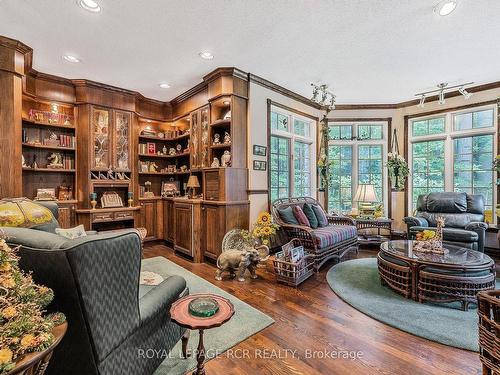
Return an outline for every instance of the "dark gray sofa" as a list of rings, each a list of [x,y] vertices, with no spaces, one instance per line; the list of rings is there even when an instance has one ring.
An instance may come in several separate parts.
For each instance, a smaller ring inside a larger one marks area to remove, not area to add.
[[[465,193],[447,192],[436,192],[418,196],[416,212],[413,217],[405,217],[404,220],[407,225],[408,235],[409,239],[415,239],[416,233],[428,229],[435,229],[437,217],[444,217],[445,221],[445,226],[443,230],[443,242],[449,245],[464,247],[484,252],[484,246],[485,232],[488,226],[484,221],[484,197],[481,195],[473,195]]]
[[[21,245],[20,254],[20,266],[27,271],[33,271],[34,281],[54,289],[55,298],[48,311],[61,311],[67,315],[68,330],[62,342],[56,349],[46,374],[98,375],[121,374],[151,374],[186,331],[170,320],[169,310],[172,303],[188,293],[185,280],[178,276],[171,276],[155,287],[139,286],[139,277],[141,266],[141,242],[138,233],[134,229],[117,232],[91,235],[74,240],[69,240],[44,230],[1,227],[8,237],[8,243]],[[158,354],[153,356],[144,354],[148,350]]]

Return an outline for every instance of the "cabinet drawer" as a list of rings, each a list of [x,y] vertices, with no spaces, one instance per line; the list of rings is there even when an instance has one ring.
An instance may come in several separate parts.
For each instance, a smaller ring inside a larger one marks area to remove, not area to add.
[[[104,213],[96,213],[92,214],[92,222],[96,222],[111,221],[113,220],[113,213],[111,212],[106,212]]]
[[[116,212],[114,215],[114,219],[117,220],[125,220],[132,219],[134,218],[132,213],[130,212]]]

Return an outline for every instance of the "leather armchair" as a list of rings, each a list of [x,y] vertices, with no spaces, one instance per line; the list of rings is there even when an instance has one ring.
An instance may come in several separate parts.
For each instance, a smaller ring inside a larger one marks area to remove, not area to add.
[[[68,323],[68,332],[54,352],[47,374],[99,375],[118,374],[151,374],[165,358],[164,355],[145,356],[140,354],[152,349],[156,353],[168,353],[184,334],[185,330],[170,320],[169,310],[172,303],[188,293],[185,280],[177,275],[169,277],[156,287],[138,285],[141,266],[141,242],[138,232],[132,229],[98,234],[71,240],[49,232],[23,228],[2,228],[11,244],[20,244],[20,266],[27,271],[32,271],[35,282],[48,286],[54,290],[55,298],[48,310],[65,312]]]
[[[419,196],[417,203],[417,208],[414,217],[405,217],[404,220],[407,225],[408,234],[408,238],[414,239],[417,232],[427,229],[435,229],[436,225],[436,217],[445,217],[445,226],[443,229],[443,242],[449,245],[464,247],[484,252],[484,245],[485,233],[488,226],[484,221],[484,197],[481,195],[473,195],[465,193],[445,192],[436,192]]]

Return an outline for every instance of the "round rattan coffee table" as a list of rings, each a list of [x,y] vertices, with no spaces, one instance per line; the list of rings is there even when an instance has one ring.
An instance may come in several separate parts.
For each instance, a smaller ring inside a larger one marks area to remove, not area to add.
[[[234,306],[230,301],[220,296],[211,294],[193,294],[182,298],[172,304],[170,311],[171,320],[183,327],[192,330],[199,330],[199,342],[197,350],[197,367],[193,373],[193,375],[204,375],[205,373],[204,367],[205,355],[205,350],[203,340],[203,336],[204,330],[221,326],[229,320],[234,314]],[[212,317],[197,317],[190,314],[189,309],[189,303],[193,300],[202,297],[206,297],[214,299],[219,304],[219,309]],[[187,341],[183,343],[183,352],[187,344]]]
[[[443,244],[447,251],[444,255],[418,252],[413,249],[415,241],[405,240],[396,241],[388,241],[382,244],[377,259],[379,276],[382,283],[406,298],[411,298],[420,302],[450,302],[457,301],[461,302],[463,310],[467,310],[469,303],[477,303],[477,293],[483,290],[490,290],[495,288],[495,268],[494,261],[487,255],[474,250]]]

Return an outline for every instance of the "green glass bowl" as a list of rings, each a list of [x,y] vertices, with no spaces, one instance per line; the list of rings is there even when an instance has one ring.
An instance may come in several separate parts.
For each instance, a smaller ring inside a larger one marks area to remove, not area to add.
[[[210,317],[216,314],[219,309],[219,305],[215,299],[208,297],[200,297],[192,300],[189,304],[188,309],[189,307],[189,312],[192,316],[206,318]]]

